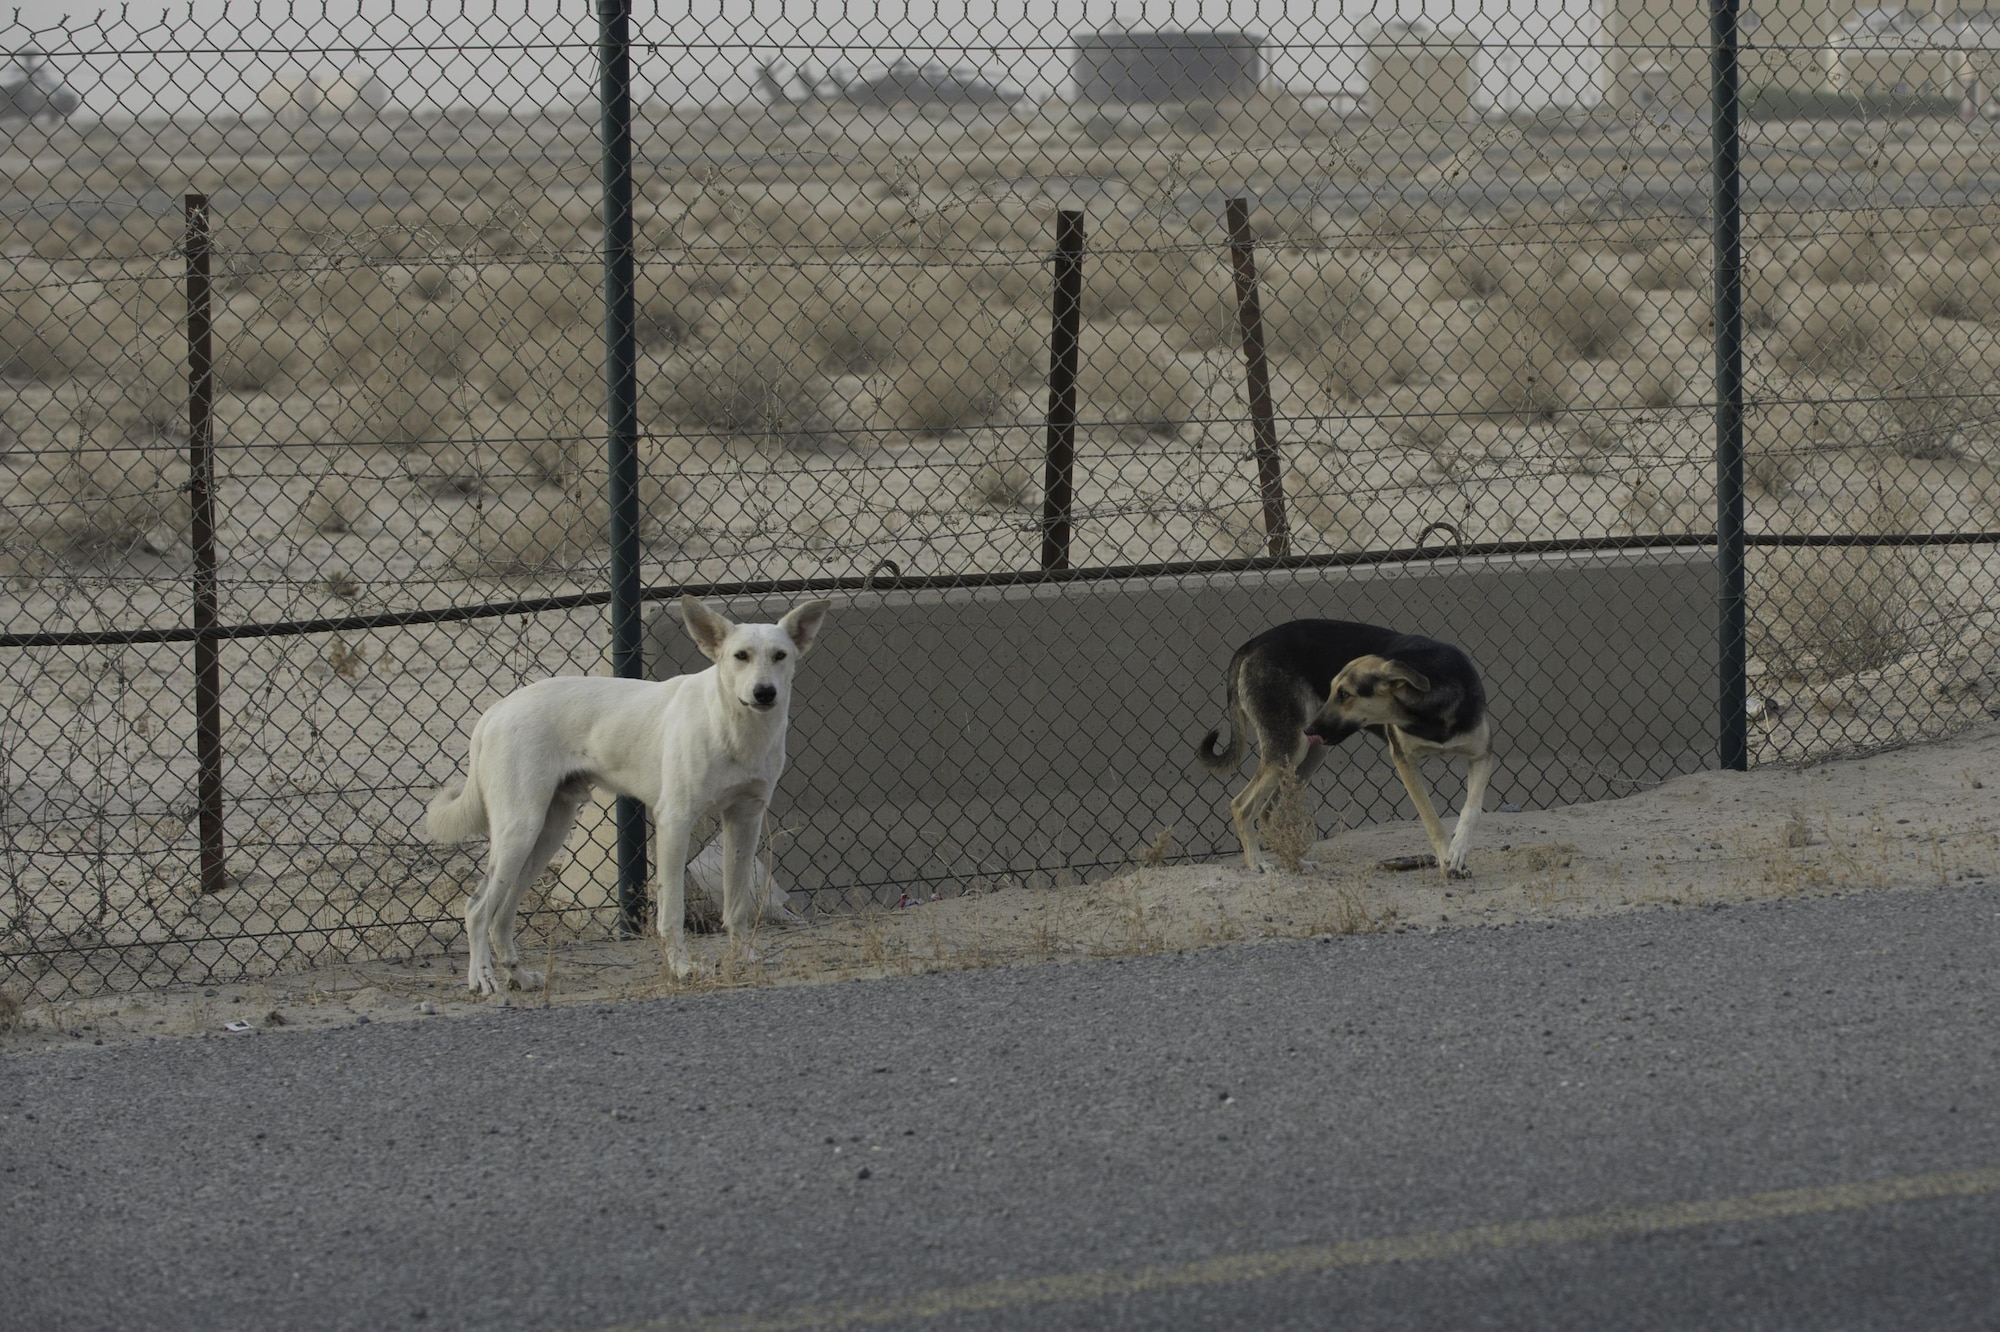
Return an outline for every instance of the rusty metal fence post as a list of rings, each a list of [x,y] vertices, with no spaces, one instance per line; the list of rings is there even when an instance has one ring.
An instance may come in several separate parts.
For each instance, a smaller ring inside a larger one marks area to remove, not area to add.
[[[188,496],[191,511],[192,601],[200,883],[203,894],[219,894],[226,889],[223,771],[214,492],[213,427],[214,365],[212,338],[212,232],[209,200],[205,194],[191,193],[185,197],[185,245],[189,397]]]
[[[1082,276],[1085,224],[1082,211],[1058,211],[1052,311],[1041,558],[1043,570],[1064,570],[1070,567],[1077,384],[1080,340]]]
[[[1226,201],[1226,219],[1245,360],[1246,390],[1250,412],[1268,554],[1275,559],[1288,555],[1290,546],[1281,467],[1257,285],[1253,240],[1246,199],[1239,197]]]

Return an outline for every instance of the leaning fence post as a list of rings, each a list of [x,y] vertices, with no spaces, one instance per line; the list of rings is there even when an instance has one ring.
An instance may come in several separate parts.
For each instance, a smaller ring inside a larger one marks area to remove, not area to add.
[[[638,498],[635,274],[633,249],[630,33],[630,0],[598,0],[604,233],[607,461],[611,663],[614,676],[634,678],[644,675]],[[629,935],[643,931],[647,869],[647,812],[641,801],[621,796],[616,805],[619,929]]]
[[[1715,328],[1717,536],[1718,559],[1719,759],[1724,769],[1745,770],[1748,760],[1743,421],[1743,366],[1738,39],[1740,0],[1710,0],[1712,99],[1711,103]]]
[[[1253,447],[1258,469],[1268,554],[1275,559],[1289,554],[1289,538],[1280,459],[1269,380],[1255,270],[1254,249],[1246,199],[1236,198],[1226,201],[1226,218],[1246,365],[1246,388],[1253,429]]]
[[[211,225],[208,196],[192,192],[185,197],[185,242],[189,403],[189,477],[186,488],[191,509],[192,575],[192,612],[200,888],[203,894],[220,894],[227,888],[223,772],[214,501]]]
[[[1085,238],[1084,215],[1081,211],[1058,211],[1053,293],[1042,535],[1041,567],[1045,570],[1069,569],[1070,561],[1077,375],[1079,355],[1082,263]]]

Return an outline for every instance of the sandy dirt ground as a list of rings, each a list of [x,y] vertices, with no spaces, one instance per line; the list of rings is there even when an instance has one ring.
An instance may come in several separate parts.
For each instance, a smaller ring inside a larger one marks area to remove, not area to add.
[[[1781,898],[1886,891],[1944,891],[2000,873],[2000,724],[1991,723],[1957,738],[1817,765],[1692,774],[1629,797],[1547,811],[1487,812],[1464,880],[1443,883],[1434,871],[1392,872],[1378,862],[1423,850],[1422,830],[1413,821],[1347,830],[1306,850],[1298,872],[1247,873],[1237,861],[1156,865],[1142,848],[1129,869],[1095,883],[1048,891],[1011,890],[819,920],[759,934],[753,959],[715,935],[693,940],[705,973],[686,985],[671,981],[653,939],[560,946],[528,960],[551,976],[546,991],[481,1002],[464,990],[462,955],[324,969],[248,982],[11,1007],[0,1049],[45,1050],[164,1038],[241,1039],[286,1030],[378,1021],[436,1021],[493,1007],[585,1004],[770,985],[813,984],[979,967],[1024,965],[1342,934],[1488,928],[1633,910],[1694,910]]]

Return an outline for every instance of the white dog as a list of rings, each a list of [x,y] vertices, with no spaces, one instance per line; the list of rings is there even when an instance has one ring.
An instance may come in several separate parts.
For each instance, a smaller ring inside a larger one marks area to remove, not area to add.
[[[428,805],[428,830],[439,842],[460,842],[485,832],[490,840],[487,870],[465,911],[471,950],[466,983],[478,994],[541,986],[544,978],[519,966],[514,927],[520,896],[559,850],[593,786],[643,800],[654,812],[659,879],[656,924],[677,979],[694,972],[684,937],[684,880],[691,828],[706,813],[720,816],[723,844],[723,917],[732,939],[747,941],[756,907],[752,873],[766,807],[786,762],[785,742],[794,669],[815,642],[831,602],[819,599],[793,608],[776,624],[736,625],[692,597],[682,597],[684,626],[713,667],[660,682],[604,677],[558,677],[520,688],[487,710],[472,729],[466,783],[440,792]]]

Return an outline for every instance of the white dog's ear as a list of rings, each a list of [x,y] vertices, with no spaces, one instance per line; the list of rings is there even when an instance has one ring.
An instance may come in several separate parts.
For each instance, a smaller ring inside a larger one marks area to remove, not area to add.
[[[810,652],[816,641],[831,605],[829,600],[821,599],[799,605],[787,613],[778,624],[793,641],[801,658]]]
[[[692,639],[706,658],[717,661],[725,640],[734,626],[730,621],[691,595],[684,595],[681,600],[684,626]]]

